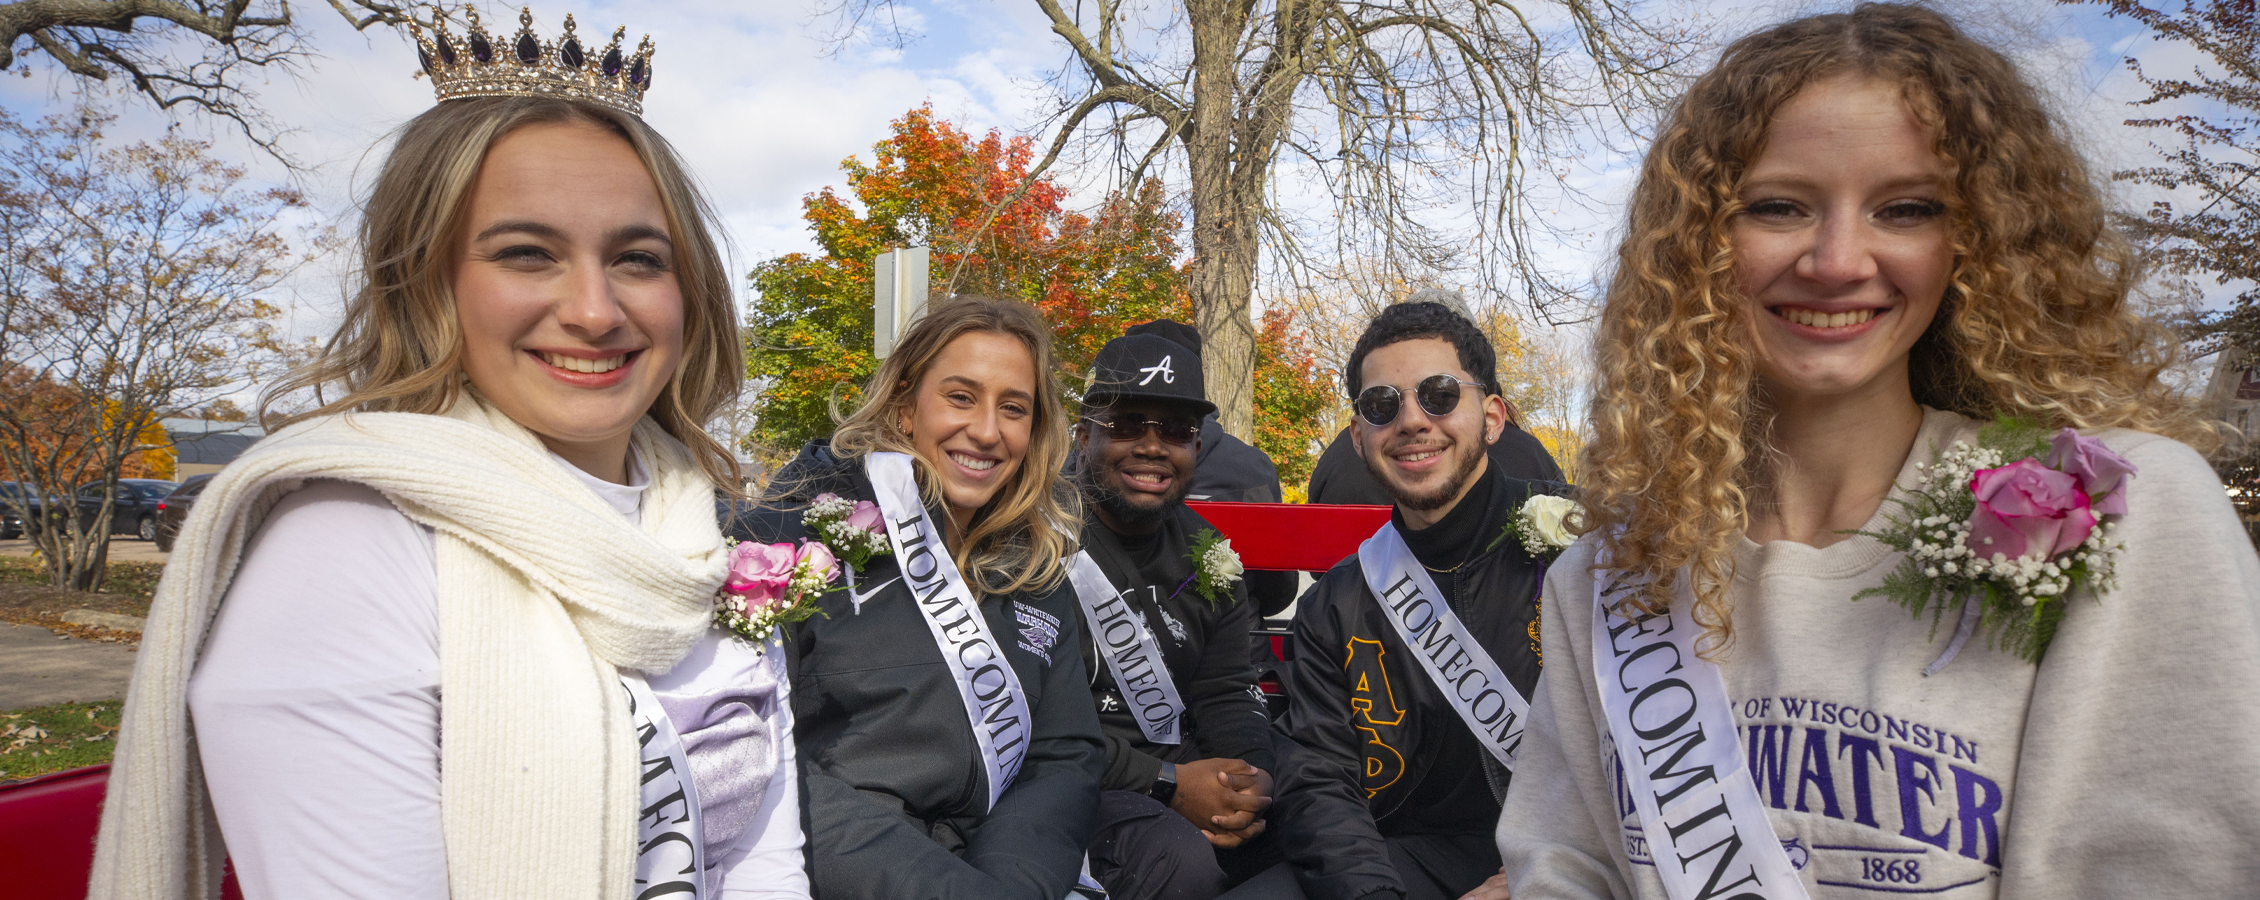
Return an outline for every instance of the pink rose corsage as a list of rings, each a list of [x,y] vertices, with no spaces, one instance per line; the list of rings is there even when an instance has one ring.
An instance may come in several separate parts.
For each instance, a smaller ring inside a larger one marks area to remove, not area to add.
[[[1907,555],[1880,586],[1861,591],[1853,599],[1882,595],[1939,624],[1951,607],[1961,609],[1955,635],[1939,658],[1923,671],[1928,676],[1950,663],[1973,633],[1985,630],[1990,644],[2037,664],[2064,616],[2069,595],[2082,587],[2098,595],[2116,588],[2115,561],[2122,547],[2113,537],[2116,520],[2127,514],[2125,492],[2136,467],[2094,439],[2065,427],[2052,436],[2027,424],[2005,418],[1981,430],[1977,446],[1962,441],[1942,451],[1893,502],[1900,509],[1883,532],[1864,532]]]
[[[804,527],[834,549],[840,559],[855,569],[865,569],[872,557],[890,554],[891,546],[878,507],[872,501],[850,501],[833,493],[818,494],[803,516]]]
[[[716,622],[720,627],[756,643],[764,641],[783,625],[805,620],[818,612],[816,601],[840,575],[840,567],[831,550],[822,542],[808,541],[800,544],[740,542],[729,546],[729,572],[716,598]]]

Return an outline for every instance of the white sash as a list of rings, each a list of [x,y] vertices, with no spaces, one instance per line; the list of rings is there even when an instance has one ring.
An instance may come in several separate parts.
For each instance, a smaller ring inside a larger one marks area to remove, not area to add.
[[[1090,631],[1108,671],[1147,739],[1153,743],[1175,745],[1181,743],[1180,724],[1184,707],[1153,636],[1139,612],[1131,608],[1087,551],[1080,551],[1069,560],[1069,574]]]
[[[708,896],[703,880],[705,868],[701,807],[680,736],[641,674],[629,669],[620,672],[638,742],[641,780],[635,872],[636,897],[699,900]]]
[[[956,682],[981,753],[988,780],[988,806],[992,809],[1019,770],[1031,741],[1033,720],[1023,687],[967,587],[927,513],[915,482],[910,457],[896,452],[873,452],[867,456],[866,467],[902,575]]]
[[[1358,549],[1358,558],[1366,580],[1387,619],[1440,692],[1478,740],[1501,764],[1512,771],[1528,717],[1528,703],[1442,599],[1442,594],[1391,523],[1386,523]]]
[[[1805,900],[1807,894],[1778,839],[1744,761],[1718,666],[1696,655],[1696,642],[1703,632],[1690,618],[1691,597],[1684,582],[1667,615],[1623,617],[1613,613],[1609,594],[1630,591],[1604,570],[1595,577],[1592,641],[1596,683],[1608,721],[1612,742],[1659,876],[1672,900],[1716,897],[1759,900]]]

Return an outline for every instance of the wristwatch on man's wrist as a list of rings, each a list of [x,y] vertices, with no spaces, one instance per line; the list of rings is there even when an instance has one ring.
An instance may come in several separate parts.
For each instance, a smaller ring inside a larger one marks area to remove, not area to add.
[[[1171,806],[1177,791],[1177,775],[1175,763],[1163,762],[1159,773],[1147,792],[1148,796],[1166,806]]]

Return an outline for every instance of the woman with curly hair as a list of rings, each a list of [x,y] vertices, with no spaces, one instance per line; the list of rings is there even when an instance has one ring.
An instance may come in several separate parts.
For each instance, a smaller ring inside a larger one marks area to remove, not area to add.
[[[2260,896],[2260,612],[2260,564],[2201,455],[2215,440],[2192,404],[2160,382],[2171,345],[2127,303],[2135,268],[2086,169],[2031,87],[2007,60],[1931,10],[1875,3],[1782,24],[1737,41],[1677,105],[1644,163],[1599,329],[1593,439],[1584,451],[1586,535],[1551,568],[1541,630],[1549,666],[1497,834],[1513,894],[1526,897]]]

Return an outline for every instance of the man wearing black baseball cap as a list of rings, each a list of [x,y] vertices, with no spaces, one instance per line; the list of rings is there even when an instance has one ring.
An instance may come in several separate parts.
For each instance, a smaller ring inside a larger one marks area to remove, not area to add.
[[[1225,890],[1233,874],[1259,871],[1266,863],[1248,843],[1264,832],[1273,764],[1267,718],[1247,652],[1254,615],[1235,555],[1183,501],[1192,484],[1203,418],[1216,409],[1206,398],[1198,353],[1157,335],[1133,334],[1112,340],[1098,353],[1078,424],[1075,478],[1089,512],[1071,572],[1089,638],[1083,649],[1109,753],[1097,826],[1090,852],[1091,871],[1116,898],[1209,898]]]

